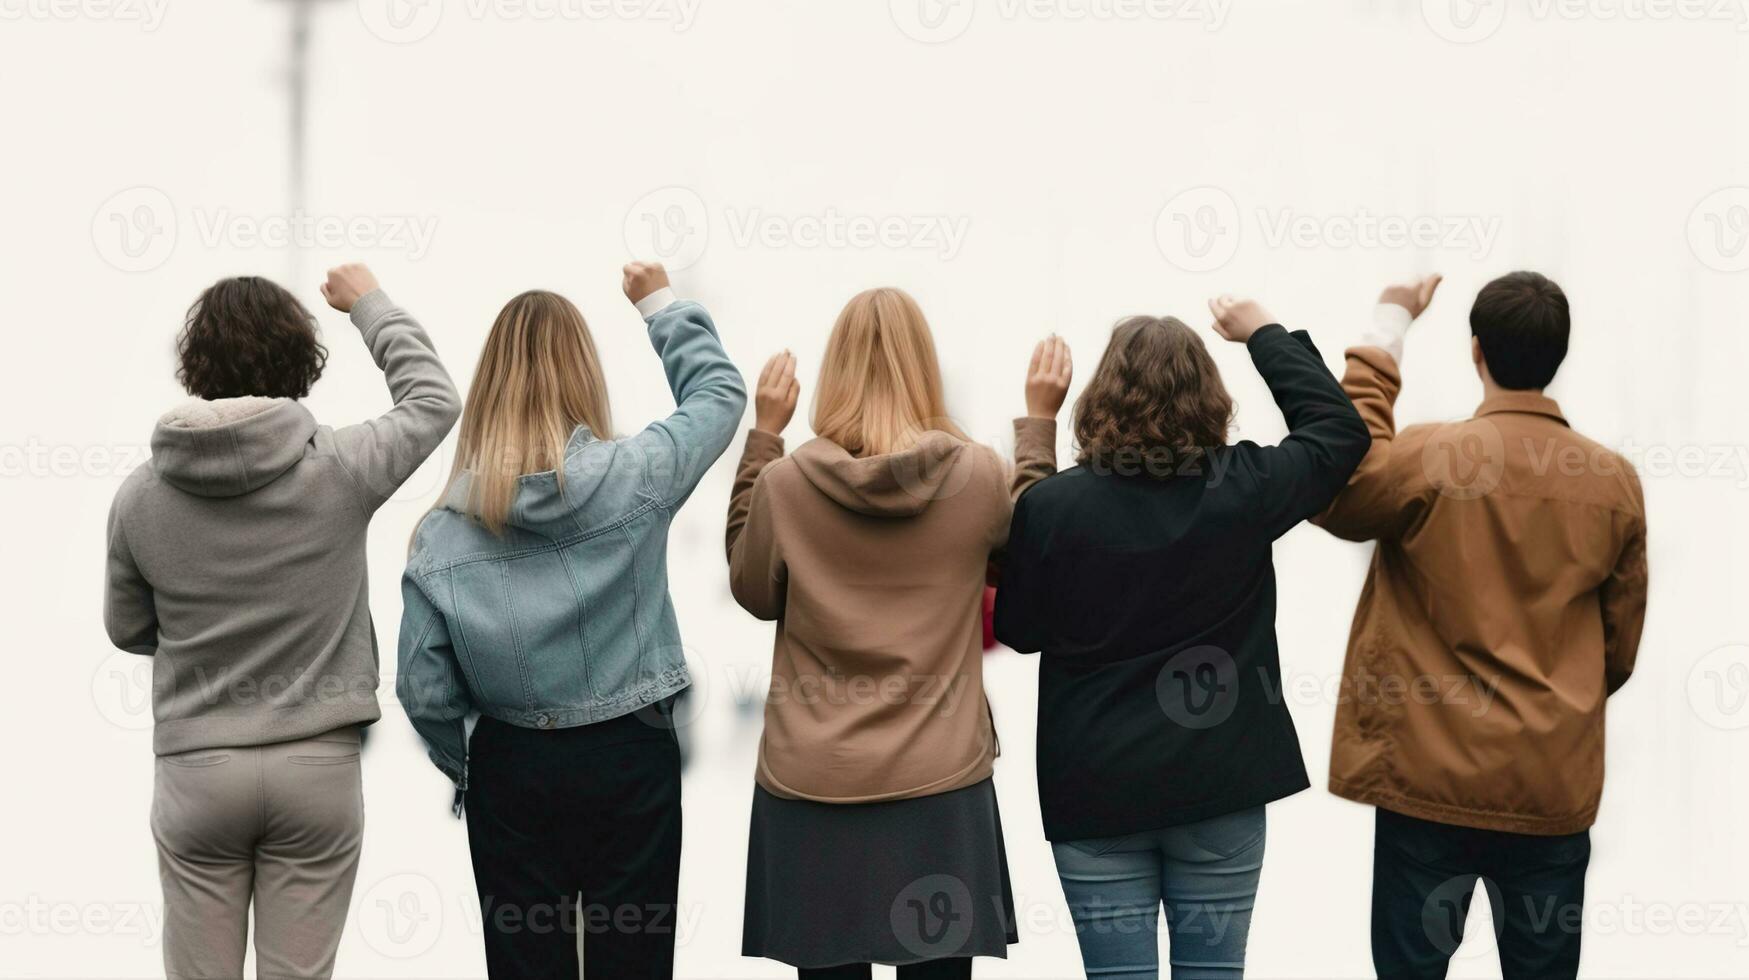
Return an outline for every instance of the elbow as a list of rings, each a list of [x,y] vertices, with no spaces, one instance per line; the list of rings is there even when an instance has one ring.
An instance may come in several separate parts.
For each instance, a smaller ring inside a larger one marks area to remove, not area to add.
[[[1351,408],[1344,420],[1343,436],[1337,456],[1345,480],[1355,472],[1366,458],[1372,447],[1372,436],[1369,429],[1358,413]]]
[[[1619,671],[1613,670],[1608,672],[1606,683],[1608,696],[1613,696],[1625,686],[1631,677],[1631,671]]]
[[[998,601],[996,611],[992,618],[992,632],[998,642],[1021,654],[1034,654],[1040,652],[1042,646],[1035,632],[1014,621],[1013,617],[1004,613],[1002,601],[1002,591],[998,589]]]
[[[105,624],[106,634],[113,647],[125,653],[144,656],[153,656],[157,651],[157,633],[155,627],[148,629],[130,629],[111,622]]]
[[[728,407],[732,409],[732,414],[738,423],[746,408],[749,398],[745,382],[740,372],[731,365],[724,372],[718,383],[723,399]]]
[[[464,401],[453,384],[446,384],[443,391],[434,400],[434,413],[441,426],[445,435],[458,423],[464,411]]]
[[[140,656],[155,656],[157,649],[155,642],[145,637],[131,638],[111,636],[111,642],[117,649],[129,654]]]
[[[725,400],[730,411],[730,415],[734,422],[732,430],[738,429],[740,421],[744,415],[749,401],[749,397],[743,381],[738,372],[731,372],[730,376],[725,385]]]
[[[737,604],[757,620],[764,622],[774,622],[781,618],[781,603],[774,596],[736,581],[731,581],[731,593]]]

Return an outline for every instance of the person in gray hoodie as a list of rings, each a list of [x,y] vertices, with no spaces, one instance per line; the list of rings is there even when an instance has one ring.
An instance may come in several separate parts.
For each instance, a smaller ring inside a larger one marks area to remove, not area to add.
[[[241,977],[253,897],[258,975],[265,977],[330,977],[358,864],[363,820],[359,760],[362,727],[378,720],[378,656],[367,594],[366,535],[371,516],[439,445],[461,413],[461,399],[423,328],[382,293],[368,268],[350,264],[331,271],[321,291],[333,308],[348,313],[385,377],[395,406],[377,419],[336,430],[319,424],[301,402],[327,362],[312,315],[284,288],[257,276],[220,280],[194,302],[178,342],[179,380],[193,398],[161,417],[152,436],[152,459],[125,480],[109,512],[105,624],[118,648],[153,658],[155,784],[151,818],[165,902],[164,957],[168,977]]]

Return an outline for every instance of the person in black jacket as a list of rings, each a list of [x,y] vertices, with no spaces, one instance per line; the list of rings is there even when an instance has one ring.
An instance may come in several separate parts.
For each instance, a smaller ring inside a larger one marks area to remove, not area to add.
[[[1021,653],[1042,652],[1037,739],[1038,777],[1043,815],[1088,972],[1103,977],[1156,977],[1158,909],[1166,907],[1174,976],[1239,977],[1264,848],[1264,805],[1309,787],[1295,729],[1281,694],[1272,547],[1276,539],[1329,506],[1369,450],[1369,431],[1305,332],[1289,333],[1256,303],[1224,297],[1210,302],[1219,336],[1246,345],[1292,430],[1280,445],[1226,444],[1234,408],[1208,351],[1196,333],[1176,318],[1137,317],[1120,322],[1074,414],[1078,466],[1026,486],[1031,477],[1054,469],[1055,420],[1067,377],[1052,398],[1036,357],[1028,386],[1029,418],[1016,421],[1019,490],[996,606],[995,636]]]

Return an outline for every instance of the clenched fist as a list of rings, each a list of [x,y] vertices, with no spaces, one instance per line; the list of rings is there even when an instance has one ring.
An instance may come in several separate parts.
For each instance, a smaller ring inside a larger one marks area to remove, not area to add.
[[[628,299],[635,304],[660,290],[670,286],[669,276],[661,263],[650,263],[634,261],[623,267],[623,290]]]
[[[364,264],[354,263],[339,266],[328,271],[326,280],[319,289],[325,300],[335,309],[344,313],[349,313],[359,298],[379,288],[376,278]]]
[[[1209,307],[1215,318],[1214,330],[1225,339],[1237,343],[1247,343],[1258,330],[1275,322],[1273,316],[1256,301],[1248,299],[1238,299],[1228,294],[1209,301]]]
[[[1401,306],[1408,311],[1412,319],[1418,319],[1430,304],[1435,292],[1442,281],[1442,275],[1435,274],[1417,282],[1389,286],[1382,292],[1378,302],[1381,306],[1387,304]]]
[[[755,429],[779,437],[793,416],[799,397],[800,387],[795,375],[797,362],[795,356],[787,350],[770,358],[763,369],[756,385],[755,400]]]
[[[1059,337],[1054,335],[1036,345],[1028,371],[1025,388],[1027,413],[1030,418],[1055,419],[1065,400],[1072,377],[1072,361],[1069,346]]]

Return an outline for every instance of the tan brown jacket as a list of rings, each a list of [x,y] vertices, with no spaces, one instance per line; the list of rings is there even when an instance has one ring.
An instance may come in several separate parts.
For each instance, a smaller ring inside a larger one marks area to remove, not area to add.
[[[732,594],[747,611],[778,624],[756,780],[773,795],[841,804],[929,796],[989,779],[998,746],[982,683],[981,601],[988,557],[1006,541],[1012,509],[1003,465],[992,450],[934,431],[905,453],[857,458],[832,442],[815,438],[784,458],[782,439],[756,430],[749,432],[730,502],[727,539]]]
[[[1554,401],[1530,392],[1505,393],[1486,401],[1472,420],[1396,430],[1392,408],[1402,385],[1397,361],[1380,348],[1350,349],[1344,386],[1373,433],[1373,447],[1348,487],[1318,523],[1343,538],[1379,542],[1353,624],[1333,739],[1330,789],[1338,795],[1424,820],[1535,835],[1574,834],[1594,823],[1603,786],[1605,698],[1625,683],[1633,668],[1644,619],[1648,578],[1645,509],[1639,479],[1625,459],[1571,430]]]

